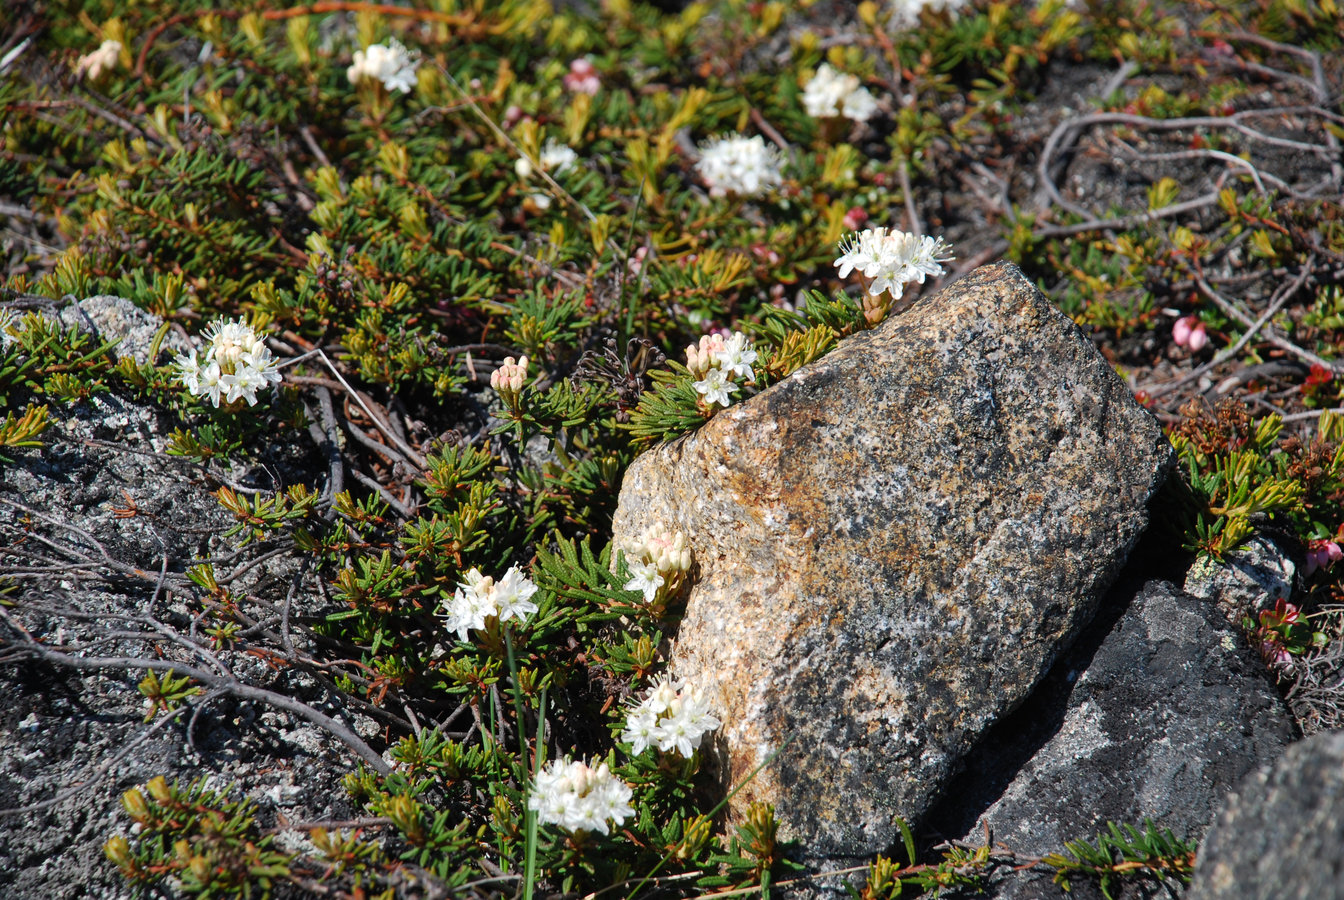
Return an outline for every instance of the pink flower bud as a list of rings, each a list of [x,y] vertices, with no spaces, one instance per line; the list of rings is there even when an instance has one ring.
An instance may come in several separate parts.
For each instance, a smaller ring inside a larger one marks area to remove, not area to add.
[[[1194,320],[1194,316],[1187,316],[1178,319],[1175,323],[1172,330],[1173,341],[1180,346],[1184,346],[1188,343]]]
[[[632,275],[637,275],[642,271],[643,265],[648,253],[648,246],[642,246],[637,248],[633,256],[627,260],[627,264],[629,271]]]
[[[570,71],[563,77],[562,82],[565,88],[574,92],[596,95],[601,87],[601,80],[593,63],[585,57],[573,60],[570,64]]]
[[[1306,560],[1305,573],[1309,576],[1317,570],[1328,570],[1337,562],[1344,557],[1344,551],[1336,542],[1327,540],[1316,540],[1309,543]]]
[[[1205,326],[1195,315],[1188,315],[1177,320],[1173,327],[1172,334],[1174,342],[1178,345],[1186,347],[1193,353],[1198,353],[1209,341]]]
[[[708,371],[714,364],[715,355],[723,350],[725,346],[725,341],[722,335],[715,334],[701,336],[698,345],[687,345],[687,369],[698,379],[703,379]]]
[[[855,206],[848,210],[842,220],[842,224],[845,230],[850,231],[856,231],[860,230],[869,217],[866,211],[862,207]]]
[[[507,357],[499,368],[492,373],[490,381],[492,386],[500,396],[505,405],[511,410],[516,411],[527,373],[528,363],[527,356],[522,356],[517,361],[512,357]]]

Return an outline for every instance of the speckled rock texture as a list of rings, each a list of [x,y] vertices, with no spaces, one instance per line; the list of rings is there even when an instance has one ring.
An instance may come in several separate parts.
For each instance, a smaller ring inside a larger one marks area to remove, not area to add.
[[[1277,762],[1251,776],[1227,800],[1200,850],[1194,881],[1187,896],[1193,900],[1337,900],[1344,897],[1344,732],[1320,733],[1289,748]]]
[[[931,830],[981,845],[987,824],[995,841],[1028,858],[1061,851],[1066,841],[1093,838],[1111,821],[1137,825],[1149,818],[1181,839],[1199,841],[1227,793],[1259,765],[1279,757],[1296,736],[1291,715],[1272,684],[1262,661],[1214,604],[1188,596],[1167,581],[1119,585],[1107,598],[1098,616],[1051,671],[1036,692],[1016,713],[995,725],[966,760],[965,768],[927,823]],[[1007,871],[989,894],[999,900],[1083,897],[1089,888],[1081,878],[1072,896],[1051,883],[1050,874]]]
[[[218,695],[198,708],[201,714],[143,723],[145,697],[135,688],[143,672],[117,669],[82,673],[25,661],[0,666],[0,898],[20,900],[120,900],[134,893],[102,852],[104,841],[131,826],[118,801],[124,791],[159,774],[184,783],[207,774],[215,787],[256,800],[260,825],[347,818],[354,812],[338,784],[353,765],[347,748],[323,730],[255,702]],[[186,632],[199,610],[189,594],[164,591],[156,578],[163,571],[177,575],[195,559],[216,558],[222,571],[240,570],[238,590],[283,597],[297,566],[254,545],[239,551],[223,535],[236,521],[209,492],[217,485],[199,464],[164,453],[173,421],[161,411],[105,392],[78,404],[54,404],[44,447],[9,449],[11,462],[0,464],[0,565],[21,570],[7,612],[33,635],[53,645],[79,643],[137,627],[148,618]],[[246,683],[278,689],[373,736],[378,723],[345,709],[307,674],[275,671],[260,658],[239,651],[229,659],[232,673]],[[115,297],[83,301],[103,340],[122,338],[121,351],[145,359],[160,320]],[[297,467],[310,463],[301,444],[277,439],[260,466],[235,466],[229,474],[243,487],[269,488],[273,471],[297,481]],[[99,646],[107,656],[144,653],[144,646],[109,639]],[[308,588],[295,593],[296,609],[318,609],[322,598]],[[306,840],[306,831],[283,830],[279,839],[285,848]],[[77,326],[84,317],[67,306],[61,319]],[[0,649],[13,633],[0,622]],[[118,515],[132,503],[137,515]]]
[[[1291,557],[1271,539],[1262,535],[1255,535],[1241,547],[1227,554],[1225,560],[1201,559],[1191,566],[1185,578],[1184,589],[1188,594],[1220,605],[1229,619],[1236,623],[1246,616],[1254,617],[1259,610],[1273,607],[1278,598],[1292,599],[1297,567]]]
[[[117,359],[130,358],[141,364],[150,364],[150,353],[162,322],[161,318],[138,308],[129,300],[111,295],[97,295],[68,305],[61,310],[57,317],[62,324],[93,335],[98,340],[117,342],[111,351]],[[159,352],[184,353],[191,348],[188,340],[180,330],[167,330],[160,342]]]
[[[1018,705],[1091,617],[1147,521],[1146,503],[1169,469],[1171,452],[1155,420],[1135,404],[1120,380],[1080,332],[1009,264],[981,268],[874,330],[844,341],[834,352],[758,396],[719,414],[697,432],[642,455],[627,472],[614,524],[618,542],[659,521],[687,533],[699,566],[673,652],[673,669],[707,689],[723,722],[715,755],[724,784],[740,784],[759,764],[771,760],[736,796],[729,810],[736,816],[753,801],[771,801],[807,859],[852,857],[887,849],[896,837],[896,816],[918,823],[960,759],[990,724]]]

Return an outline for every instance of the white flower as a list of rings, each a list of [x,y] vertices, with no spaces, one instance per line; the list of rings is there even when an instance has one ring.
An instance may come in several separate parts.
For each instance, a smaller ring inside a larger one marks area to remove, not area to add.
[[[256,391],[265,387],[270,383],[267,375],[273,375],[279,381],[279,373],[265,373],[250,366],[240,366],[233,372],[222,374],[219,382],[225,388],[225,399],[231,403],[244,398],[250,407],[257,403]]]
[[[459,639],[465,642],[469,629],[483,629],[486,623],[486,619],[496,611],[492,596],[494,583],[492,578],[482,576],[478,569],[473,567],[466,575],[466,581],[458,584],[453,596],[443,612],[447,621],[445,625],[447,630],[457,632]]]
[[[608,821],[618,826],[635,813],[630,804],[633,793],[631,787],[614,775],[604,761],[594,768],[583,762],[561,757],[548,763],[537,775],[527,807],[537,812],[540,824],[555,824],[570,831],[597,831],[603,834],[609,834]]]
[[[704,735],[718,728],[723,723],[709,713],[709,704],[700,689],[663,675],[652,687],[643,700],[630,710],[620,740],[632,744],[632,755],[638,755],[651,746],[663,752],[675,752],[688,759],[700,745]]]
[[[759,356],[747,343],[746,335],[740,332],[735,333],[723,343],[723,347],[714,354],[714,360],[722,369],[750,382],[755,380],[755,375],[750,366]]]
[[[805,109],[809,115],[815,118],[833,117],[839,114],[839,107],[847,96],[859,87],[859,79],[855,76],[840,72],[827,63],[823,63],[804,88],[802,100]]]
[[[876,100],[866,87],[859,87],[845,97],[840,111],[846,118],[859,122],[865,122],[877,113],[878,108]]]
[[[80,57],[76,64],[76,77],[81,78],[87,77],[91,80],[97,80],[104,70],[109,71],[117,67],[123,46],[118,40],[103,40],[98,49]]]
[[[627,718],[625,727],[620,740],[631,744],[631,754],[637,756],[650,747],[656,746],[662,739],[662,731],[658,723],[658,714],[641,706],[630,712]]]
[[[537,158],[537,162],[543,171],[558,175],[572,169],[578,161],[578,155],[572,148],[549,138]],[[520,178],[527,179],[534,173],[533,161],[526,155],[519,157],[514,164],[515,170]]]
[[[912,281],[923,283],[926,277],[940,275],[944,271],[941,263],[953,259],[950,253],[951,248],[942,239],[915,235],[897,230],[888,231],[882,226],[856,233],[841,245],[842,255],[833,262],[840,270],[840,277],[845,278],[856,268],[868,281],[867,290],[875,297],[889,290],[893,297],[899,297],[905,285]]]
[[[221,402],[224,386],[222,382],[222,373],[219,364],[213,361],[208,361],[200,367],[197,378],[199,387],[193,392],[199,396],[208,397],[213,405],[217,408]]]
[[[202,335],[207,345],[200,356],[196,348],[175,358],[179,379],[192,395],[208,397],[217,408],[222,399],[231,404],[243,398],[252,406],[257,402],[256,392],[282,380],[277,361],[251,326],[240,319],[213,322]]]
[[[891,0],[892,17],[891,24],[897,28],[906,29],[913,27],[918,24],[920,12],[926,8],[936,12],[945,11],[954,17],[969,0]]]
[[[499,620],[503,622],[512,617],[517,618],[520,622],[525,621],[527,615],[538,611],[538,606],[529,599],[538,592],[538,587],[523,575],[516,566],[510,568],[503,577],[494,585],[493,601]]]
[[[642,592],[646,603],[652,603],[656,597],[659,589],[666,581],[659,573],[655,564],[643,562],[639,560],[627,560],[628,571],[632,577],[624,584],[623,589],[633,591],[637,590]]]
[[[732,404],[730,394],[740,392],[740,387],[728,380],[727,374],[722,368],[710,368],[703,380],[693,382],[693,387],[704,396],[707,405],[713,406],[716,402],[726,407]]]
[[[805,87],[802,98],[807,113],[816,118],[841,116],[860,122],[866,121],[877,112],[877,101],[856,76],[840,72],[828,64],[823,63]]]
[[[696,168],[709,187],[712,196],[722,196],[732,193],[744,196],[754,196],[765,192],[781,184],[782,159],[776,149],[767,145],[760,136],[746,137],[735,135],[727,138],[716,139],[701,146],[701,159],[696,164]]]
[[[465,581],[459,583],[452,597],[440,612],[446,619],[445,628],[458,634],[459,640],[466,641],[469,629],[486,629],[488,619],[494,618],[501,622],[513,617],[524,623],[529,614],[538,611],[538,606],[530,600],[539,588],[516,567],[511,567],[498,582],[474,567],[465,574]]]
[[[543,170],[556,174],[560,174],[574,167],[578,160],[578,155],[573,149],[566,145],[558,143],[553,139],[549,139],[541,151],[538,160]]]
[[[356,84],[364,79],[377,80],[383,83],[387,90],[397,90],[404,94],[410,92],[415,84],[415,73],[420,61],[413,57],[404,45],[392,38],[386,46],[379,44],[371,45],[365,50],[355,52],[352,65],[347,68],[347,76],[351,84]]]

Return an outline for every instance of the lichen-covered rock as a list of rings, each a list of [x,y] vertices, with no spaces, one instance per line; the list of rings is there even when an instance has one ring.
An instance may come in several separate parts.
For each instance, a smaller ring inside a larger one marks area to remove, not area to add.
[[[1339,900],[1344,897],[1344,731],[1316,735],[1290,747],[1275,764],[1247,778],[1228,799],[1201,848],[1188,900]]]
[[[752,399],[721,413],[696,433],[643,455],[626,474],[614,527],[618,542],[659,521],[688,533],[699,568],[674,650],[673,668],[710,692],[723,723],[717,755],[724,781],[736,785],[763,762],[770,761],[732,801],[735,815],[753,801],[771,801],[808,858],[856,856],[886,849],[896,837],[896,817],[919,821],[955,764],[987,726],[1020,702],[1091,615],[1147,521],[1145,504],[1166,473],[1172,454],[1158,427],[1087,340],[1009,264],[983,267],[879,328],[844,341],[833,353]]]
[[[1239,548],[1227,554],[1224,560],[1201,558],[1194,563],[1187,574],[1184,585],[1185,592],[1200,599],[1217,603],[1231,622],[1239,622],[1245,616],[1255,617],[1259,610],[1273,607],[1277,599],[1292,599],[1297,567],[1291,557],[1270,538],[1262,535],[1255,535]]]
[[[68,305],[62,309],[57,317],[62,324],[93,335],[99,341],[117,341],[111,351],[118,360],[129,358],[142,365],[162,361],[150,359],[150,354],[163,322],[161,318],[138,308],[129,300],[112,295],[97,295]],[[166,330],[159,342],[160,355],[165,351],[184,353],[190,349],[190,343],[179,330]]]
[[[1278,757],[1295,738],[1294,722],[1260,659],[1214,604],[1185,595],[1169,582],[1154,580],[1113,590],[1097,617],[1019,711],[997,724],[967,758],[964,774],[955,779],[939,809],[930,815],[930,827],[974,844],[983,843],[986,825],[994,841],[1027,858],[1060,852],[1068,841],[1095,838],[1110,821],[1141,827],[1146,818],[1184,840],[1199,841],[1227,793],[1260,764]],[[1051,873],[1007,870],[989,892],[997,900],[1062,900],[1075,895],[1052,883]],[[1082,879],[1073,888],[1086,892]]]

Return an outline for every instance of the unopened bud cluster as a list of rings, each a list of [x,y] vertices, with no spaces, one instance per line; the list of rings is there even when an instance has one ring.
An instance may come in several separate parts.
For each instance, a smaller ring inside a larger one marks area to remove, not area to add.
[[[526,379],[529,361],[525,355],[516,360],[512,357],[507,357],[502,364],[491,376],[491,386],[499,395],[503,403],[511,412],[518,413],[520,409],[520,398]]]

